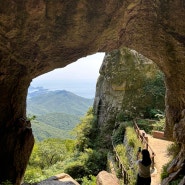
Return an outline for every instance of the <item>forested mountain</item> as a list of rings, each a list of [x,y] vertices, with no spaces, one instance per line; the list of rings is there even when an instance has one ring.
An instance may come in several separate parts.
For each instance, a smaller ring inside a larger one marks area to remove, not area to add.
[[[27,97],[29,97],[27,101],[27,109],[29,114],[37,114],[58,113],[63,113],[82,116],[86,112],[89,107],[93,103],[93,99],[89,99],[81,97],[70,92],[63,90],[50,91],[46,90],[45,91],[41,90],[40,92],[36,91],[31,93],[32,94]]]
[[[73,134],[72,136],[71,131],[63,129],[58,129],[60,128],[55,127],[55,125],[52,126],[42,122],[35,120],[34,120],[30,123],[32,123],[32,127],[34,136],[37,141],[41,141],[49,138],[56,138],[67,139],[65,138],[70,139],[68,138],[74,139]]]
[[[58,137],[64,139],[68,138],[72,138],[70,133],[73,128],[79,123],[80,119],[87,111],[91,105],[92,107],[93,99],[89,99],[78,96],[73,93],[63,90],[50,91],[41,87],[36,88],[30,87],[28,92],[27,105],[27,113],[28,117],[36,116],[35,120],[32,120],[32,126],[34,135],[36,139],[40,140],[45,139],[51,137]]]

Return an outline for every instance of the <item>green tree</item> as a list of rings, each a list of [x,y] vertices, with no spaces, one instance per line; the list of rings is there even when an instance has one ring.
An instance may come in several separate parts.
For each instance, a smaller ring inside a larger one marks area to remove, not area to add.
[[[84,151],[84,149],[89,148],[93,148],[95,145],[96,144],[95,140],[97,137],[98,131],[97,124],[97,120],[95,116],[93,115],[93,111],[92,106],[88,111],[86,115],[82,118],[80,124],[76,125],[78,126],[74,129],[74,132],[76,132],[77,143],[77,147],[79,151]]]
[[[38,153],[41,158],[42,156],[42,161],[40,161],[40,164],[42,168],[48,167],[54,164],[58,161],[60,160],[60,161],[64,160],[67,152],[65,145],[60,139],[47,139],[40,143],[38,149],[39,147]]]
[[[48,167],[54,164],[58,161],[60,161],[64,160],[65,157],[67,152],[67,149],[64,141],[60,139],[55,139],[49,138],[51,139],[47,139],[41,142],[36,143],[34,146],[33,150],[29,163],[29,165],[35,166],[39,166],[42,170],[43,169],[46,167]]]
[[[144,91],[146,95],[149,94],[151,99],[152,99],[151,104],[146,106],[146,110],[145,110],[144,114],[146,118],[156,118],[156,115],[159,114],[163,114],[164,110],[165,102],[164,103],[165,92],[164,75],[161,71],[158,71],[158,72],[155,77],[156,78],[148,79],[146,78],[143,88]]]
[[[25,175],[24,180],[29,183],[37,182],[54,175],[62,170],[61,163],[69,158],[74,154],[75,142],[74,140],[68,140],[56,139],[52,138],[54,139],[48,139],[41,142],[35,143],[29,162]]]

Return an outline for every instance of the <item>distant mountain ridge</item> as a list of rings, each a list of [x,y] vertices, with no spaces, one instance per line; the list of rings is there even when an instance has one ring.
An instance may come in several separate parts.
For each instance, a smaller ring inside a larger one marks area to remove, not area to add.
[[[72,137],[70,133],[73,128],[79,123],[81,117],[86,113],[89,108],[93,103],[93,99],[89,99],[81,97],[70,92],[65,90],[50,91],[41,87],[30,87],[28,91],[27,102],[27,113],[28,117],[34,115],[36,116],[36,120],[33,120],[32,123],[33,132],[36,139],[40,140],[45,139],[49,137],[59,137],[64,139]]]
[[[27,108],[28,113],[31,114],[38,114],[36,115],[51,113],[63,113],[82,116],[87,110],[90,105],[91,107],[93,103],[93,99],[89,99],[81,97],[70,92],[65,90],[62,90],[50,91],[46,89],[39,87],[37,91],[28,91]]]

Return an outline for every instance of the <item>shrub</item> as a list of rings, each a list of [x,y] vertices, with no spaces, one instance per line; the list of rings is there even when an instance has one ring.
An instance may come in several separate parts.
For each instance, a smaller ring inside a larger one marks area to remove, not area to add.
[[[98,132],[97,121],[96,117],[94,116],[92,108],[90,108],[87,113],[81,120],[80,124],[77,125],[74,129],[75,133],[76,131],[77,137],[76,135],[77,141],[77,149],[80,151],[84,151],[84,149],[89,148],[93,148],[96,144],[95,140],[97,136]]]
[[[107,153],[99,150],[95,151],[97,150],[90,150],[92,151],[88,152],[88,158],[86,162],[85,161],[85,165],[88,171],[88,175],[93,174],[93,175],[97,175],[99,171],[101,171],[106,168],[107,160]]]
[[[127,127],[126,130],[126,135],[127,141],[129,146],[133,148],[134,155],[136,155],[138,150],[138,147],[141,147],[142,144],[141,143],[138,139],[134,129],[131,127]]]
[[[168,177],[169,173],[168,175],[167,169],[170,163],[171,162],[168,163],[164,165],[163,165],[161,174],[161,178],[162,180],[167,177]]]
[[[135,184],[136,179],[135,172],[136,170],[137,172],[137,164],[136,166],[134,162],[133,164],[133,160],[136,160],[136,156],[138,149],[138,147],[141,147],[142,145],[140,141],[138,139],[134,129],[132,127],[128,126],[127,128],[126,126],[125,136],[127,143],[121,144],[116,145],[115,147],[122,164],[126,168],[129,179],[129,184]]]
[[[84,178],[82,177],[87,175],[87,170],[84,164],[83,164],[79,161],[75,162],[70,163],[70,165],[65,169],[65,173],[69,174],[69,175],[78,180],[79,179]]]
[[[155,123],[151,125],[153,126],[153,130],[162,131],[164,131],[165,121],[164,117],[163,119],[161,119]]]
[[[118,168],[116,172],[116,176],[119,178],[122,178],[122,172],[121,168]]]
[[[8,180],[4,181],[0,184],[3,185],[14,185]]]
[[[180,151],[180,147],[179,144],[175,143],[173,143],[169,146],[168,146],[167,150],[169,156],[170,154],[174,159]]]
[[[179,185],[179,184],[182,179],[180,178],[178,179],[177,179],[169,183],[169,185]]]
[[[164,115],[162,111],[158,109],[152,108],[147,107],[144,114],[145,116],[145,118],[153,119],[157,119],[165,117],[164,116]]]
[[[92,175],[91,175],[84,177],[80,180],[82,181],[81,185],[96,185],[96,177]]]
[[[169,185],[179,185],[184,176],[184,174],[180,174],[178,178],[170,182]]]
[[[125,121],[129,121],[129,120],[133,119],[133,116],[127,111],[122,112],[124,111],[120,112],[119,112],[116,117],[116,121],[121,122]]]
[[[121,162],[124,166],[126,169],[129,179],[129,183],[130,185],[134,185],[134,184],[136,180],[135,175],[135,171],[137,171],[137,169],[136,168],[132,169],[130,165],[129,159],[128,158],[126,149],[124,145],[122,144],[120,144],[116,146],[116,150],[120,158]],[[120,170],[118,168],[117,174],[118,178],[121,178],[122,175]]]
[[[127,124],[125,123],[127,122],[123,122],[119,125],[118,129],[116,129],[112,136],[112,140],[115,146],[116,145],[124,142],[123,141],[123,140]]]
[[[86,176],[86,177],[90,175],[96,175],[101,171],[106,168],[107,160],[107,154],[102,151],[97,150],[97,151],[90,148],[86,149],[82,152],[78,153],[78,155],[70,161],[69,160],[67,165],[66,163],[65,169],[64,171],[69,174],[78,181],[81,182],[82,178]]]
[[[128,159],[126,155],[126,149],[124,145],[122,144],[120,144],[115,147],[116,149],[117,154],[118,154],[123,165],[127,168],[129,168],[129,164]]]
[[[140,129],[145,130],[145,132],[150,133],[151,133],[151,132],[153,129],[153,125],[152,121],[150,121],[146,119],[141,119],[137,120],[137,123]]]
[[[28,166],[24,177],[24,182],[29,183],[33,183],[38,182],[45,179],[47,177],[43,176],[43,174],[41,168],[37,167],[32,167]]]

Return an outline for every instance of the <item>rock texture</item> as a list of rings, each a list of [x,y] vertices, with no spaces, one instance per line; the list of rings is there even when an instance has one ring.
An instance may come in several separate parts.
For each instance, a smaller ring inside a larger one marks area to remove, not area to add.
[[[145,113],[147,108],[149,109],[154,107],[164,111],[164,95],[158,96],[158,97],[151,93],[147,91],[148,86],[148,82],[153,80],[159,74],[159,70],[153,62],[145,57],[132,50],[125,48],[121,48],[123,49],[115,50],[106,54],[104,60],[100,69],[100,75],[97,82],[96,89],[96,93],[95,97],[94,106],[95,113],[98,117],[98,123],[101,128],[106,127],[111,124],[114,126],[115,121],[119,121],[121,115],[123,122],[123,119],[131,118],[139,116],[141,117]],[[112,130],[110,130],[110,135],[112,134]]]
[[[63,67],[73,62],[82,57],[99,51],[108,52],[121,46],[125,46],[135,50],[154,61],[165,74],[166,92],[166,114],[167,118],[165,135],[172,138],[174,125],[179,123],[182,111],[185,107],[185,77],[184,73],[185,67],[185,22],[182,17],[185,17],[185,5],[184,0],[168,1],[170,0],[160,0],[156,1],[150,0],[105,0],[93,1],[85,0],[81,1],[67,0],[62,1],[58,0],[29,0],[25,1],[15,0],[0,0],[0,85],[1,89],[0,94],[0,162],[1,166],[0,171],[0,182],[10,178],[14,184],[20,184],[31,150],[33,143],[33,136],[25,124],[19,126],[19,119],[26,117],[26,101],[27,89],[32,79],[37,76],[59,67]],[[181,138],[176,139],[182,144]]]
[[[105,171],[103,171],[99,172],[99,174],[97,175],[97,179],[96,184],[99,185],[118,185],[120,184],[118,179],[117,179],[116,175],[114,175]]]
[[[59,174],[55,176],[51,177],[50,178],[43,181],[39,183],[33,184],[36,185],[79,185],[79,183],[73,179],[70,175],[63,173],[61,174]]]

